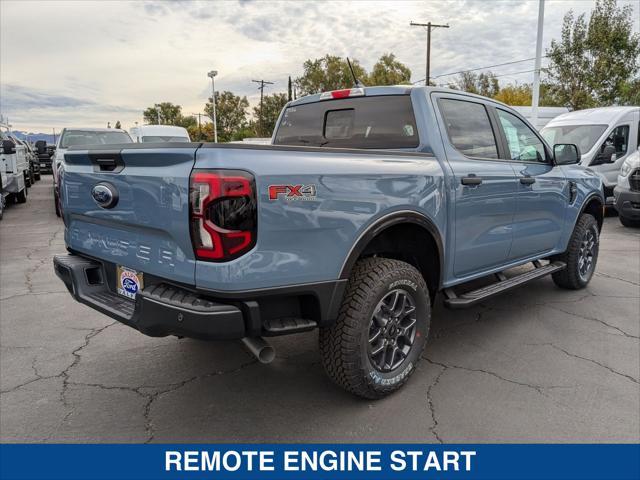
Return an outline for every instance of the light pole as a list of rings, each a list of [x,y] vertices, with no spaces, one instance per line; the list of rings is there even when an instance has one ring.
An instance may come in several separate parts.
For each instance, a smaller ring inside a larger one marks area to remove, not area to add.
[[[160,119],[160,105],[158,104],[154,104],[155,108],[156,108],[157,118],[158,125],[160,125],[161,124]]]
[[[217,143],[217,131],[216,108],[215,89],[214,78],[218,73],[216,70],[208,71],[208,77],[210,77],[212,82],[212,107],[213,113],[214,135],[214,142]]]

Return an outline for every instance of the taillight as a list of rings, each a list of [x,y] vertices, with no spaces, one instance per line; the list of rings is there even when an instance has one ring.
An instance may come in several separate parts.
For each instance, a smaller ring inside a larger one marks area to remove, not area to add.
[[[190,211],[191,237],[196,258],[200,260],[219,262],[229,261],[242,255],[255,246],[257,231],[257,217],[256,194],[254,177],[246,171],[226,170],[193,170],[190,179]]]

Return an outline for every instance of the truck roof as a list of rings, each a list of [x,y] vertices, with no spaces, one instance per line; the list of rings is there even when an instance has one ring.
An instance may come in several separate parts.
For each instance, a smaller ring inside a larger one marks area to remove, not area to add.
[[[435,92],[452,93],[485,99],[487,98],[470,93],[448,88],[440,87],[408,85],[395,85],[393,86],[379,86],[363,87],[366,96],[397,95],[405,95],[409,94],[414,90],[423,90],[429,93]],[[320,101],[322,93],[318,93],[299,98],[289,103],[289,106],[301,105]],[[502,104],[502,102],[490,99],[496,103]]]
[[[585,124],[583,125],[604,124],[609,125],[615,123],[627,114],[634,111],[640,111],[640,107],[636,106],[613,106],[609,107],[594,108],[574,111],[560,115],[549,122],[546,126]]]

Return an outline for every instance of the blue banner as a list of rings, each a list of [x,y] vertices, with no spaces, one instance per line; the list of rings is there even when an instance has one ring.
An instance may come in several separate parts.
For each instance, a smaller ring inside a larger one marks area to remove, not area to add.
[[[42,445],[0,444],[0,479],[7,479],[174,479],[263,479],[267,480],[310,479],[324,480],[445,479],[605,479],[636,480],[640,478],[640,445],[499,445],[351,444],[347,445],[315,444],[300,445],[292,444],[232,444],[210,445],[202,444],[128,445],[120,444]]]

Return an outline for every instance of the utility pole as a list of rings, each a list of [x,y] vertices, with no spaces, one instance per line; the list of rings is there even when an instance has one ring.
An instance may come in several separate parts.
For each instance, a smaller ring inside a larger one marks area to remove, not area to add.
[[[260,113],[259,117],[260,135],[264,134],[263,133],[263,92],[266,84],[267,85],[273,85],[273,82],[269,82],[264,80],[252,80],[252,82],[260,84],[259,89],[261,93],[260,102]]]
[[[426,27],[427,31],[427,37],[426,60],[426,68],[425,85],[429,87],[430,81],[430,58],[431,30],[437,28],[449,28],[448,24],[444,25],[434,24],[430,22],[426,23],[417,23],[413,22],[410,22],[410,26]]]
[[[532,116],[531,121],[534,127],[537,129],[539,97],[540,83],[541,54],[543,33],[544,15],[544,0],[539,0],[538,24],[537,29],[536,52],[533,86],[532,89]]]
[[[212,107],[213,113],[214,135],[214,142],[216,143],[218,142],[217,135],[217,126],[216,109],[215,88],[214,77],[219,73],[215,70],[213,70],[208,72],[208,77],[211,78],[212,84]]]
[[[56,133],[55,128],[51,129],[53,130],[54,144],[58,143],[56,141]]]
[[[192,113],[192,115],[197,116],[198,120],[198,129],[199,139],[203,138],[202,137],[201,122],[201,117],[202,113]]]

